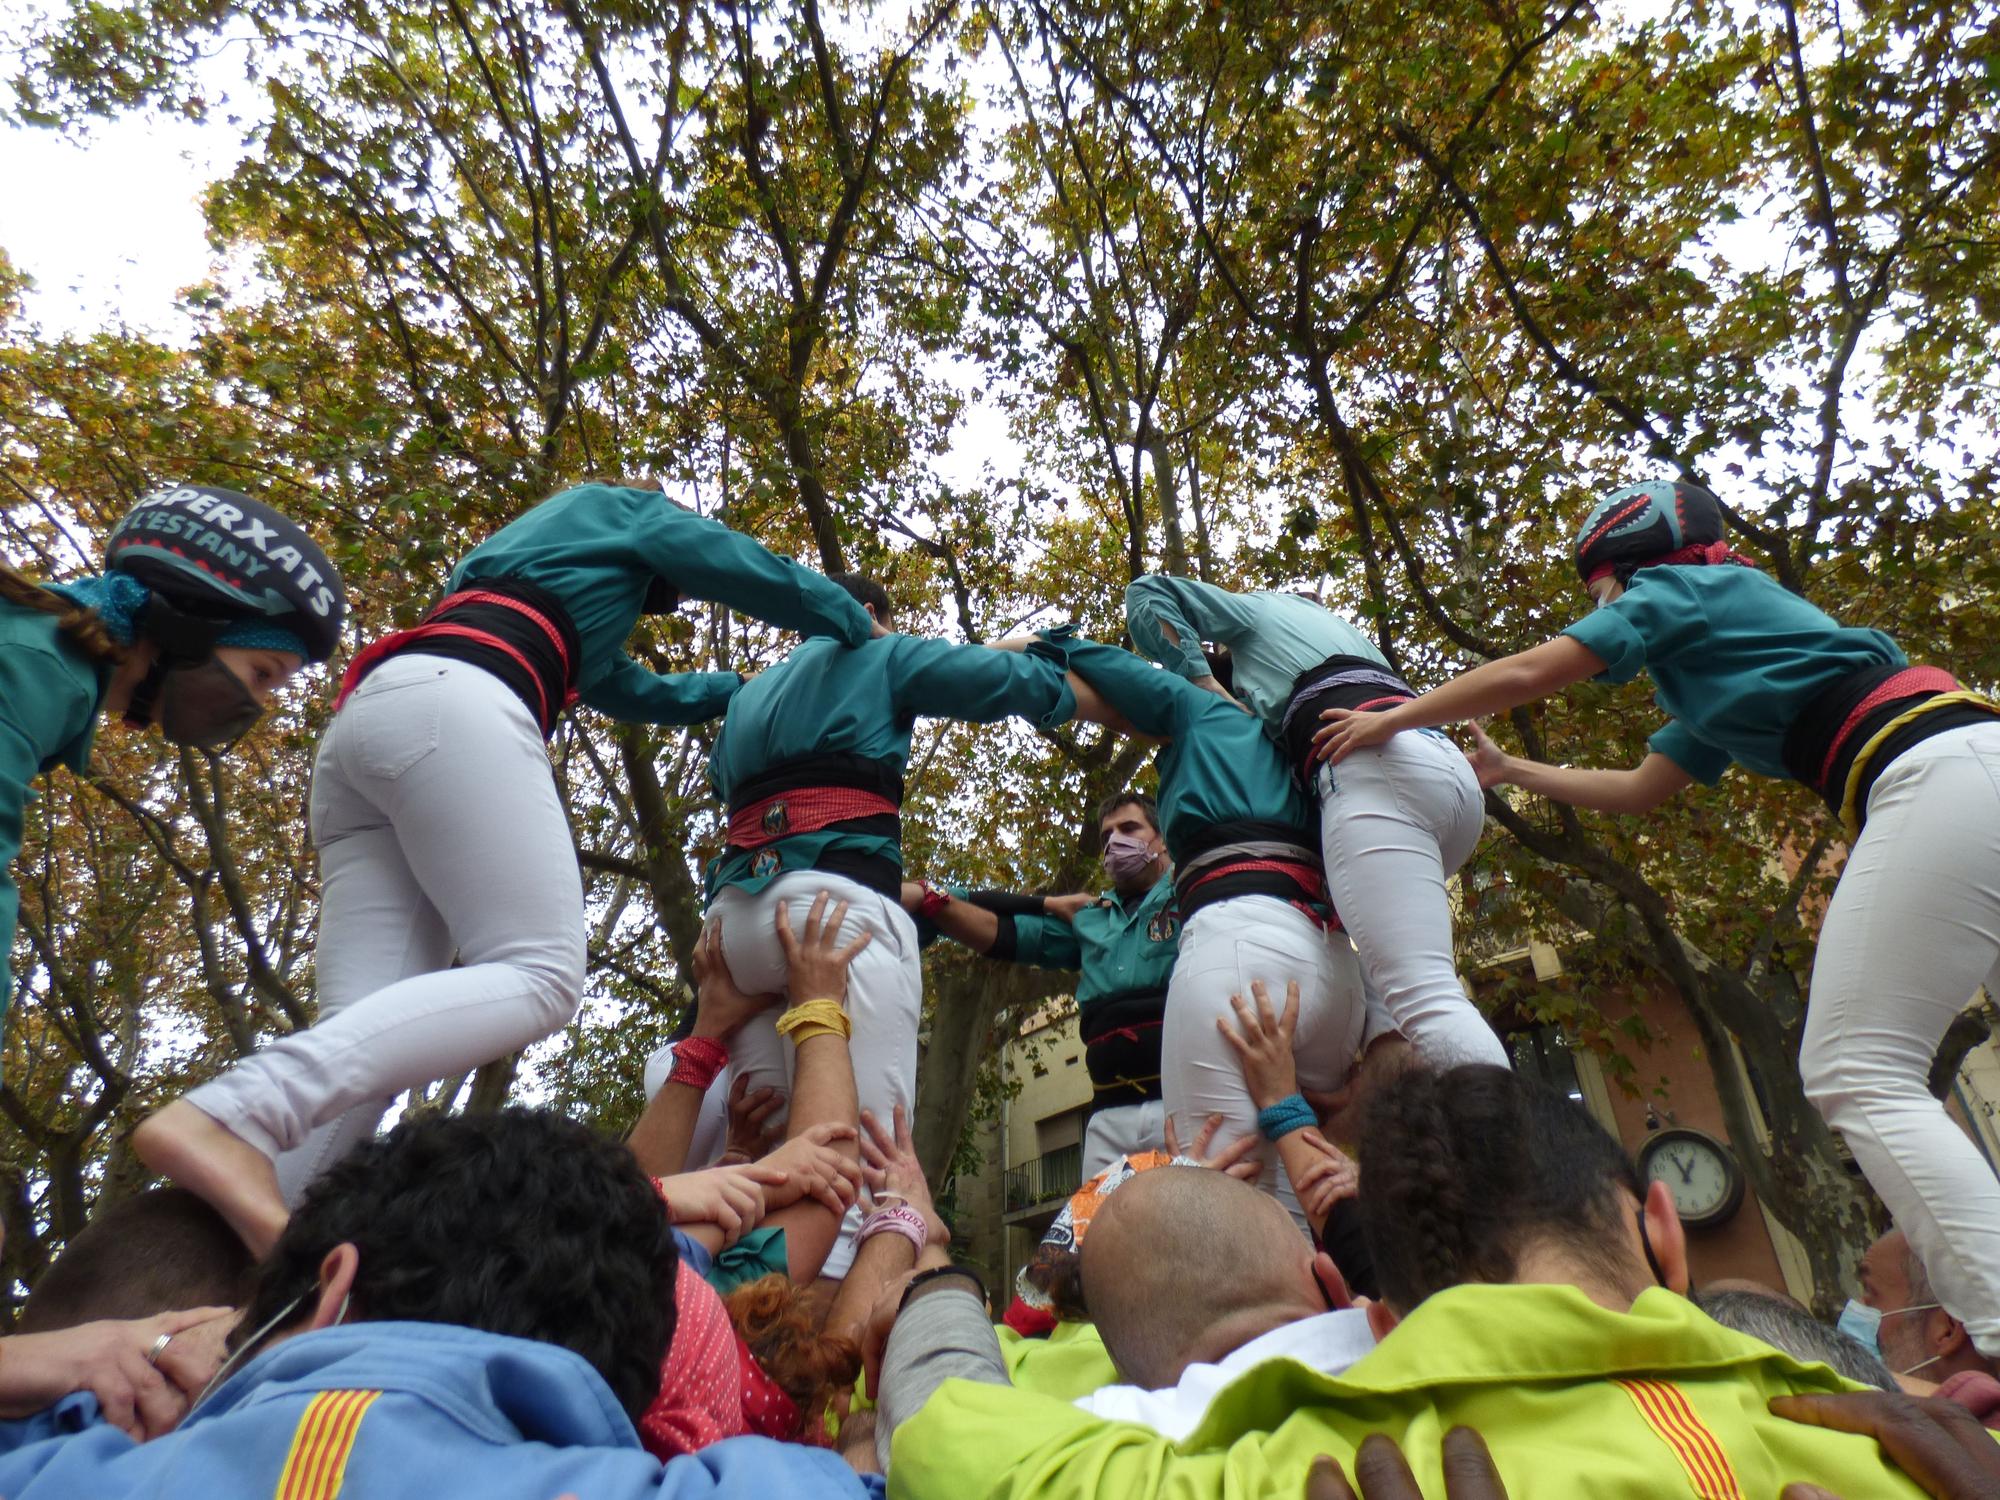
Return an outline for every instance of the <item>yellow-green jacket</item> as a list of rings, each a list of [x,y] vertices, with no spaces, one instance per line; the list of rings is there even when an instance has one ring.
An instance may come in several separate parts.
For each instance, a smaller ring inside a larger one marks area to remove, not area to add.
[[[1484,1434],[1512,1500],[1588,1496],[1771,1500],[1791,1481],[1813,1481],[1850,1500],[1920,1496],[1923,1492],[1884,1458],[1873,1440],[1794,1424],[1767,1412],[1772,1396],[1854,1389],[1824,1366],[1804,1364],[1715,1323],[1685,1299],[1662,1289],[1648,1289],[1624,1315],[1600,1308],[1570,1286],[1475,1286],[1456,1288],[1429,1298],[1372,1353],[1337,1379],[1285,1360],[1257,1367],[1221,1393],[1196,1431],[1178,1445],[1141,1426],[1103,1421],[1049,1396],[964,1380],[947,1381],[895,1434],[888,1483],[891,1500],[976,1500],[980,1497],[1172,1497],[1176,1500],[1298,1499],[1313,1458],[1329,1452],[1347,1465],[1365,1436],[1382,1431],[1400,1443],[1426,1495],[1443,1495],[1439,1441],[1452,1426],[1467,1424]]]

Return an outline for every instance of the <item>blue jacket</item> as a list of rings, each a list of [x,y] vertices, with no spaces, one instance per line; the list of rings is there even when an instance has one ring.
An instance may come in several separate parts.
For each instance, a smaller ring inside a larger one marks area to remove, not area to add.
[[[577,1355],[555,1346],[438,1324],[378,1321],[296,1335],[249,1362],[169,1435],[140,1446],[98,1417],[94,1397],[76,1395],[34,1418],[0,1425],[0,1494],[11,1500],[116,1500],[136,1496],[228,1500],[286,1496],[306,1500],[474,1497],[478,1500],[555,1500],[566,1493],[595,1500],[664,1496],[684,1500],[729,1496],[861,1497],[881,1494],[831,1452],[754,1437],[732,1439],[663,1466],[640,1447],[634,1428],[599,1375]]]

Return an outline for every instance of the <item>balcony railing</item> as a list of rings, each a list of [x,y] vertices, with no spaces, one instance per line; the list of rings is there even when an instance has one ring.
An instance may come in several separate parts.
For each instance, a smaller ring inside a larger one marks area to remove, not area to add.
[[[1081,1144],[1075,1144],[1055,1150],[1005,1172],[1002,1183],[1004,1212],[1014,1213],[1065,1200],[1081,1186]]]

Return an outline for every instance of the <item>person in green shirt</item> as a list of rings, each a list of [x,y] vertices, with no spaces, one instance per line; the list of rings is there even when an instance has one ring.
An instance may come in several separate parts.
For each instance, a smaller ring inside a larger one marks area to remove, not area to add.
[[[309,817],[322,871],[315,1026],[277,1040],[143,1122],[133,1140],[141,1160],[205,1197],[261,1252],[277,1239],[293,1202],[315,1176],[370,1134],[398,1091],[480,1066],[561,1029],[579,1005],[586,966],[582,886],[568,821],[552,775],[545,743],[574,699],[624,721],[687,725],[720,714],[742,682],[734,671],[655,675],[628,657],[623,644],[643,614],[672,610],[683,595],[723,603],[774,625],[861,644],[874,626],[842,588],[654,490],[589,483],[537,504],[470,552],[453,573],[448,593],[414,627],[381,637],[351,660],[315,764]]]
[[[1928,1087],[1928,1070],[1946,1029],[1980,986],[2000,987],[2000,706],[1935,668],[1913,666],[1882,631],[1842,625],[1729,550],[1720,500],[1689,482],[1655,482],[1617,490],[1594,507],[1576,538],[1577,567],[1598,608],[1546,644],[1479,666],[1429,693],[1376,714],[1330,710],[1317,738],[1334,764],[1403,731],[1501,713],[1589,678],[1622,683],[1648,670],[1670,719],[1650,737],[1648,756],[1629,771],[1554,767],[1503,753],[1481,733],[1473,762],[1483,785],[1513,784],[1563,803],[1615,813],[1646,815],[1695,780],[1713,784],[1731,764],[1810,785],[1844,821],[1852,843],[1819,935],[1799,1064],[1807,1094],[1846,1143],[1931,1273],[1940,1300],[1986,1356],[2000,1355],[2000,1180]]]
[[[775,932],[781,909],[799,931],[821,891],[846,906],[839,941],[867,943],[853,963],[849,1005],[852,1062],[860,1105],[881,1120],[913,1108],[922,992],[918,933],[902,906],[901,806],[913,732],[920,716],[990,724],[1015,716],[1047,728],[1071,719],[1077,698],[1056,651],[1025,654],[899,632],[888,593],[873,580],[842,573],[835,578],[880,633],[856,646],[819,638],[805,641],[733,696],[709,762],[709,781],[727,808],[727,844],[708,869],[709,920],[720,926],[726,961],[738,987],[750,994],[788,994],[785,957]],[[772,1010],[748,1022],[730,1045],[730,1076],[789,1094],[795,1049],[777,1027],[786,1017]],[[840,1280],[852,1263],[857,1206],[821,1274]],[[793,1006],[825,997],[791,994]]]
[[[1083,1144],[1081,1175],[1086,1181],[1123,1156],[1166,1149],[1161,1057],[1167,990],[1179,951],[1181,923],[1174,899],[1173,865],[1160,826],[1160,812],[1152,796],[1131,789],[1108,797],[1098,809],[1098,833],[1109,890],[1043,898],[984,892],[960,894],[917,883],[903,886],[905,908],[929,920],[943,934],[995,960],[1078,973],[1075,998],[1093,1096]]]
[[[1127,621],[1136,648],[1197,687],[1246,710],[1285,751],[1290,767],[1317,802],[1317,832],[1328,895],[1356,949],[1373,998],[1422,1057],[1435,1065],[1474,1060],[1506,1066],[1509,1059],[1496,1034],[1467,998],[1455,967],[1449,880],[1475,850],[1485,822],[1478,783],[1459,750],[1440,733],[1397,737],[1336,770],[1312,760],[1312,733],[1325,706],[1382,708],[1414,693],[1359,629],[1307,598],[1282,592],[1236,593],[1193,579],[1153,574],[1134,580],[1124,595]],[[1203,641],[1220,649],[1212,659]]]
[[[39,586],[10,567],[0,566],[0,1018],[14,997],[10,960],[19,899],[9,871],[22,841],[31,781],[58,765],[85,772],[99,718],[113,715],[132,727],[155,726],[172,742],[219,750],[239,739],[261,716],[273,691],[309,661],[324,661],[337,646],[344,602],[337,570],[311,538],[291,519],[237,491],[202,485],[171,485],[149,494],[115,526],[105,542],[105,573],[69,583]]]

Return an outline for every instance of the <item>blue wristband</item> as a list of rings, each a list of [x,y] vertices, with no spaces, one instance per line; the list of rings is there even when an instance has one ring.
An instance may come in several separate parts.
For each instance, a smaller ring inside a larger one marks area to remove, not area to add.
[[[1259,1111],[1257,1118],[1258,1129],[1267,1140],[1275,1142],[1295,1130],[1318,1126],[1317,1116],[1310,1104],[1299,1094],[1295,1093]]]

